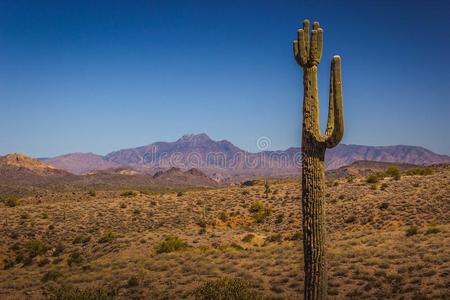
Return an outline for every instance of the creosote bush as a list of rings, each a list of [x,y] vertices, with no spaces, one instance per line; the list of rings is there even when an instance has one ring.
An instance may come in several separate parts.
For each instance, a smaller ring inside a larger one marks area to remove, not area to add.
[[[268,205],[261,201],[256,201],[251,205],[250,209],[249,209],[252,214],[253,219],[258,223],[262,223],[266,218],[270,216],[272,212],[272,208]]]
[[[263,299],[262,295],[255,291],[251,289],[249,284],[245,281],[240,279],[223,278],[213,281],[208,281],[202,286],[198,288],[195,293],[195,300],[210,300],[212,299],[217,300],[252,300]]]
[[[156,253],[160,254],[161,253],[168,253],[177,251],[182,250],[187,248],[187,243],[181,240],[179,237],[170,235],[164,238],[156,247]]]

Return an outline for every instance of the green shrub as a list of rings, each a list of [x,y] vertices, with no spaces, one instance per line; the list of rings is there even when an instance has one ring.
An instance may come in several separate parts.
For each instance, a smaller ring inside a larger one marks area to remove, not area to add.
[[[266,241],[269,242],[281,242],[283,239],[283,235],[280,233],[276,233],[278,234],[274,234],[268,237],[267,237]]]
[[[400,179],[401,175],[400,170],[397,166],[391,166],[387,168],[385,172],[385,175],[389,177],[392,177],[397,180]]]
[[[29,257],[33,258],[37,256],[45,254],[47,252],[48,248],[42,241],[36,240],[30,240],[32,241],[28,241],[25,245],[25,248]]]
[[[253,219],[258,223],[262,223],[265,219],[271,215],[272,211],[272,210],[270,206],[261,201],[256,201],[251,205],[250,209],[249,209],[252,214]]]
[[[181,240],[179,237],[170,235],[164,238],[156,247],[156,253],[160,254],[161,253],[168,253],[181,250],[187,248],[187,243]]]
[[[46,272],[41,279],[42,282],[54,281],[58,278],[62,276],[62,274],[60,272],[51,270],[51,271]]]
[[[195,292],[195,299],[198,300],[252,300],[263,299],[262,295],[255,291],[251,289],[248,283],[240,279],[223,278],[214,281],[210,281],[206,282],[203,286],[199,287]]]
[[[98,243],[109,243],[113,241],[119,237],[114,233],[112,232],[106,232],[108,233],[104,233],[98,240]]]
[[[428,175],[432,175],[433,173],[433,169],[429,167],[421,167],[413,169],[407,171],[406,174],[407,175],[411,176],[416,175],[423,175],[421,176]]]
[[[434,226],[429,228],[428,228],[426,232],[424,233],[427,235],[432,234],[436,234],[440,232],[441,230],[438,228]]]
[[[47,299],[50,300],[109,300],[117,298],[117,289],[106,288],[108,289],[94,288],[82,289],[69,286],[62,286],[55,289],[51,290]]]
[[[19,198],[18,196],[10,195],[0,195],[0,202],[4,203],[4,205],[9,207],[13,207],[17,206],[19,202]]]
[[[412,226],[407,229],[405,234],[407,237],[415,235],[418,233],[418,228],[416,226]]]
[[[255,235],[250,233],[250,234],[245,235],[242,239],[243,242],[249,243],[254,239]]]
[[[134,197],[138,195],[138,193],[134,191],[128,190],[130,191],[125,191],[120,194],[120,196],[125,197]]]
[[[70,254],[67,262],[69,266],[71,266],[75,264],[81,264],[83,260],[82,254],[76,251]]]
[[[73,241],[71,242],[74,244],[81,244],[79,243],[85,244],[89,242],[91,238],[91,237],[87,235],[85,236],[81,235],[76,237],[75,237]]]
[[[376,175],[370,175],[366,178],[366,182],[370,184],[373,184],[378,182],[379,181],[379,177]]]
[[[133,276],[129,278],[127,282],[127,286],[128,288],[137,287],[139,284],[138,278],[134,276]]]

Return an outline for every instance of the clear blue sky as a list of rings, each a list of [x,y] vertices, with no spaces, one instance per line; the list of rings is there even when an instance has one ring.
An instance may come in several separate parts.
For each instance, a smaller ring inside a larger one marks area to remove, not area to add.
[[[242,148],[255,151],[257,137],[266,136],[272,139],[271,149],[282,149],[300,144],[301,105],[302,97],[301,70],[294,62],[291,44],[303,19],[319,20],[324,28],[324,51],[320,71],[321,119],[325,121],[327,113],[329,66],[332,55],[339,54],[343,60],[344,105],[346,124],[344,143],[375,145],[407,144],[424,146],[439,153],[450,154],[450,34],[449,1],[339,1],[339,5],[332,1],[198,1],[92,1],[44,1],[0,0],[0,153],[21,152],[35,157],[50,156],[77,151],[104,153],[122,148],[138,146],[161,140],[172,141],[184,134],[205,132],[215,139],[228,139]]]

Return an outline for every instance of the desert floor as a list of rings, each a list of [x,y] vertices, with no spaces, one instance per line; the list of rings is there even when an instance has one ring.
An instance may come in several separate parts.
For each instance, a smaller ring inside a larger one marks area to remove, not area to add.
[[[267,299],[302,299],[302,259],[300,187],[297,180],[271,180],[268,192],[262,182],[250,187],[235,186],[208,190],[189,190],[182,193],[117,192],[109,191],[58,193],[47,192],[22,199],[13,208],[0,204],[0,299],[40,299],[52,295],[60,286],[72,286],[83,289],[116,291],[119,299],[192,299],[197,288],[208,281],[224,277],[241,278]],[[366,183],[365,178],[341,179],[327,182],[326,193],[328,273],[328,292],[331,299],[450,299],[450,167],[441,167],[431,175],[402,176],[400,180],[385,178],[375,185]],[[179,237],[188,246],[170,253],[157,253],[157,245],[168,235]],[[262,201],[265,206],[258,223],[250,208],[256,201]],[[271,207],[271,215],[265,215]]]

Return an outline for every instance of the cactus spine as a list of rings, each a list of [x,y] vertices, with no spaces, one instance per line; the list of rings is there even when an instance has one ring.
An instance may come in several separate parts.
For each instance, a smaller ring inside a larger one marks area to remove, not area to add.
[[[318,22],[314,22],[310,36],[309,29],[309,20],[304,20],[303,29],[298,29],[298,40],[294,41],[293,45],[296,62],[303,68],[303,84],[304,88],[303,109],[302,152],[302,197],[304,260],[304,299],[325,299],[327,283],[326,276],[324,212],[324,159],[326,149],[335,147],[342,139],[344,129],[341,72],[341,60],[339,56],[333,56],[331,64],[328,121],[325,134],[321,134],[320,130],[319,113],[318,84],[317,73],[322,54],[323,36],[323,31]]]

